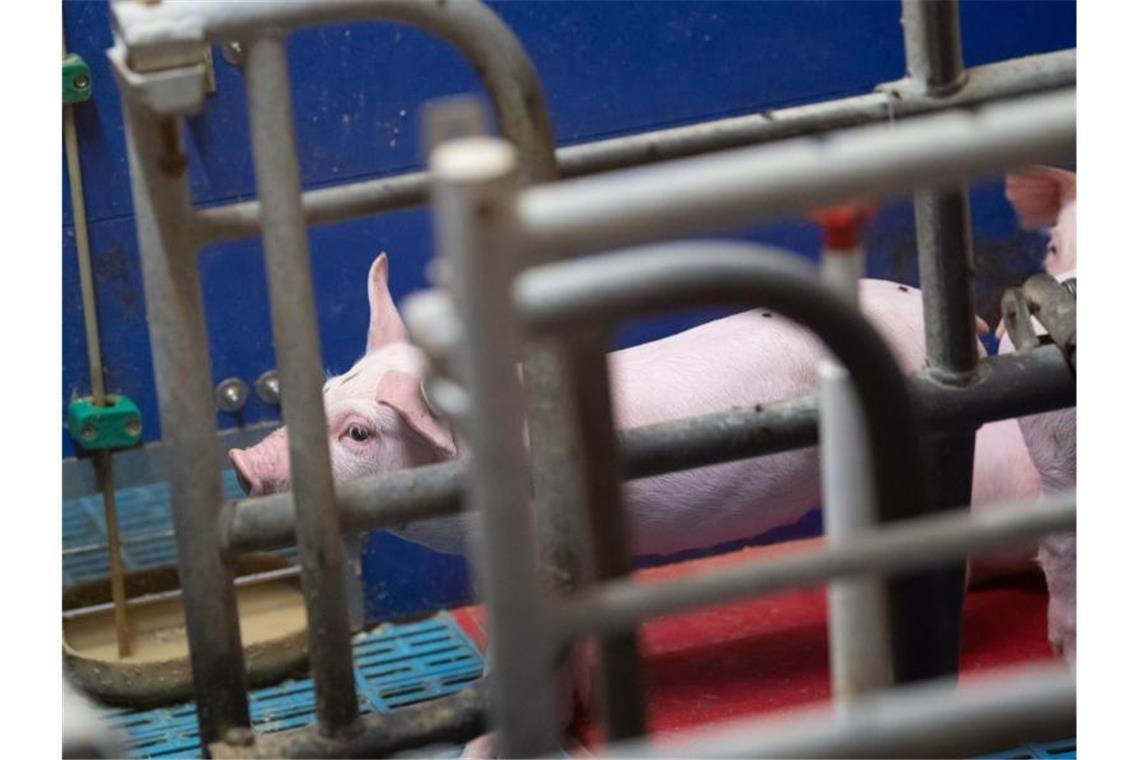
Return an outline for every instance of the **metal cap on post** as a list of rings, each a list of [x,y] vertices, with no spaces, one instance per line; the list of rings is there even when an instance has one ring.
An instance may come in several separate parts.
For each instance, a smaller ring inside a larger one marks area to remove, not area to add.
[[[511,295],[518,241],[514,204],[519,172],[514,149],[504,141],[487,137],[469,137],[444,143],[433,151],[430,159],[436,238],[449,266],[448,283],[466,334],[454,363],[471,398],[470,413],[464,418],[464,433],[472,451],[472,467],[466,494],[466,506],[476,517],[473,551],[486,601],[492,649],[509,655],[495,660],[494,721],[502,757],[535,756],[556,750],[559,745],[547,624],[542,603],[523,429],[524,405],[514,363],[521,347],[522,332]]]

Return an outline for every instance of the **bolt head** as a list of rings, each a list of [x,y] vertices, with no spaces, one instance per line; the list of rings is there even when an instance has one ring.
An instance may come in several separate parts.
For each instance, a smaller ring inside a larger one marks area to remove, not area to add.
[[[278,374],[276,370],[268,370],[258,377],[255,383],[255,389],[258,396],[264,403],[271,405],[278,405],[280,402],[280,384]]]
[[[232,40],[221,43],[220,48],[223,60],[232,65],[239,66],[243,64],[244,60],[244,49],[241,42],[236,40]]]
[[[248,397],[248,388],[244,382],[238,378],[232,377],[221,381],[215,388],[215,400],[218,410],[229,413],[236,413],[244,406]]]

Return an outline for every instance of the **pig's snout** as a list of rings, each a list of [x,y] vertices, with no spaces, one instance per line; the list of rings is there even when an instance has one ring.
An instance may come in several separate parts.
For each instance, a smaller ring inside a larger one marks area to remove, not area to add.
[[[261,495],[264,491],[262,482],[253,471],[243,451],[239,449],[232,449],[227,453],[235,471],[238,483],[244,493],[250,496]]]

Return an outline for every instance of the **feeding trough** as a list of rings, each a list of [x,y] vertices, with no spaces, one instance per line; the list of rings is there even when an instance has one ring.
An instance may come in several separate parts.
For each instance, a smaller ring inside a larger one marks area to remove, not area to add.
[[[109,703],[136,706],[151,706],[191,698],[193,691],[189,654],[177,570],[170,566],[128,573],[123,577],[129,602],[130,654],[119,656],[109,579],[91,582],[63,591],[63,651],[66,670],[79,686]],[[245,664],[251,686],[267,685],[303,668],[307,659],[307,627],[299,574],[286,560],[272,555],[246,555],[237,562],[235,583]]]

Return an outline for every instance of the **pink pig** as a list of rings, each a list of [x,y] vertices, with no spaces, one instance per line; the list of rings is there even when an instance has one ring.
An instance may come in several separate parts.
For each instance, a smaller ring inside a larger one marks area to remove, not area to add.
[[[1045,167],[1035,167],[1007,178],[1006,196],[1013,205],[1023,228],[1049,231],[1050,240],[1044,268],[1061,282],[1076,276],[1076,174],[1058,169]],[[1076,486],[1076,409],[1070,408],[1018,419],[1030,455],[1040,475],[1043,493],[1072,491]],[[1048,630],[1050,642],[1072,665],[1076,664],[1076,534],[1070,533],[1049,536],[1040,543],[1038,559],[1045,574],[1049,590]],[[1005,353],[1015,350],[1006,334],[1002,339],[999,351]],[[1044,332],[1040,325],[1034,324],[1039,335]]]
[[[811,392],[817,384],[817,369],[825,350],[815,337],[798,325],[766,311],[750,311],[707,323],[677,335],[610,354],[610,369],[617,427],[628,428],[741,406],[770,403]],[[387,287],[387,257],[381,253],[372,266],[368,278],[371,315],[366,354],[346,373],[327,381],[324,391],[334,472],[341,481],[459,457],[462,447],[447,421],[434,417],[423,399],[420,382],[426,361],[420,351],[406,340],[406,330]],[[796,521],[821,502],[818,451],[813,448],[665,474],[625,483],[624,491],[636,554],[667,554],[755,536]],[[978,433],[973,495],[977,505],[1037,496],[1040,483],[1015,420],[986,424]],[[860,299],[870,319],[880,328],[906,374],[923,368],[925,357],[921,293],[913,288],[886,281],[863,280]],[[244,488],[253,496],[290,488],[287,442],[281,429],[251,448],[229,452]],[[399,534],[444,553],[463,553],[466,533],[465,515],[410,524]]]
[[[741,406],[770,403],[808,393],[816,387],[823,347],[808,331],[770,312],[751,311],[711,322],[674,336],[610,354],[610,367],[617,426],[628,428]],[[333,469],[338,480],[349,479],[453,459],[465,450],[446,420],[435,418],[423,398],[420,383],[427,362],[421,352],[407,341],[407,332],[388,290],[388,261],[383,253],[374,261],[368,276],[370,323],[365,355],[346,374],[328,380],[324,390]],[[646,478],[625,483],[624,491],[636,554],[666,554],[750,537],[796,521],[821,502],[818,450],[806,449]],[[978,433],[972,502],[978,506],[1038,496],[1039,479],[1015,419],[984,425]],[[886,281],[864,280],[861,284],[861,304],[891,346],[904,372],[913,374],[925,365],[925,347],[921,294],[913,288]],[[244,489],[253,496],[290,488],[287,442],[282,428],[251,448],[229,452]],[[443,553],[461,553],[465,550],[466,515],[413,523],[398,533]],[[982,565],[973,558],[971,577],[1028,563],[1028,557],[1002,557]],[[571,689],[581,696],[589,693],[583,657],[575,656],[571,663]],[[467,747],[473,757],[489,751],[489,735]]]

